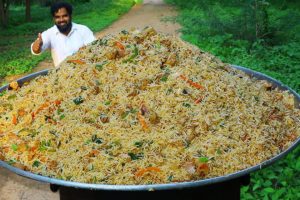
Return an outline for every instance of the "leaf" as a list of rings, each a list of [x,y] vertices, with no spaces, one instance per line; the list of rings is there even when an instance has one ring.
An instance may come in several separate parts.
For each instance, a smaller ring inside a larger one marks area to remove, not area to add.
[[[274,193],[276,191],[274,189],[269,187],[270,188],[264,188],[263,191],[265,193]]]
[[[263,199],[264,200],[269,200],[268,195],[265,195]]]
[[[258,183],[255,183],[252,190],[254,191],[261,187],[262,186]]]
[[[296,169],[299,170],[300,170],[300,159],[298,157],[296,164]]]
[[[266,180],[263,184],[264,187],[267,187],[272,186],[272,182],[270,180]]]
[[[271,199],[273,200],[282,199],[280,198],[286,191],[286,189],[284,188],[280,188],[278,191],[277,189],[273,195],[272,193]]]

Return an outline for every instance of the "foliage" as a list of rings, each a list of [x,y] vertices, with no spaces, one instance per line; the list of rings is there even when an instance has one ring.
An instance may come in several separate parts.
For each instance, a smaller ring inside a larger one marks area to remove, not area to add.
[[[39,3],[31,6],[31,16],[32,20],[30,23],[26,22],[24,17],[25,9],[24,5],[21,4],[17,5],[11,5],[10,10],[10,21],[8,29],[0,29],[0,50],[1,54],[0,61],[0,80],[8,75],[23,73],[32,70],[38,63],[46,58],[50,58],[50,53],[43,54],[40,56],[33,56],[30,52],[30,45],[36,38],[38,33],[43,31],[53,26],[52,18],[51,16],[49,7],[41,7]],[[129,10],[134,3],[134,0],[118,0],[114,1],[106,0],[94,0],[84,1],[80,1],[85,3],[81,3],[77,1],[73,5],[74,9],[73,14],[73,20],[74,22],[86,25],[94,32],[102,30]]]
[[[209,1],[201,0],[192,0],[188,1],[178,0],[166,0],[166,2],[175,5],[179,11],[179,16],[174,19],[182,25],[182,38],[187,41],[215,55],[225,62],[250,68],[268,75],[282,82],[298,92],[300,92],[300,37],[299,33],[300,29],[300,2],[289,0],[283,1],[233,0],[228,1],[214,0]],[[251,174],[251,184],[242,188],[242,199],[300,199],[300,145],[294,151],[290,153],[284,158],[267,168]],[[260,3],[261,5],[255,8],[255,3]]]

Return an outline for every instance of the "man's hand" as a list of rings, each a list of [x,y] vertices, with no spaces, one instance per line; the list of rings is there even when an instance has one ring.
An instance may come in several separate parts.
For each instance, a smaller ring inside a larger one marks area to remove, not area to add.
[[[32,49],[34,53],[39,54],[41,52],[41,48],[43,43],[41,35],[41,33],[39,33],[37,38],[33,44]]]

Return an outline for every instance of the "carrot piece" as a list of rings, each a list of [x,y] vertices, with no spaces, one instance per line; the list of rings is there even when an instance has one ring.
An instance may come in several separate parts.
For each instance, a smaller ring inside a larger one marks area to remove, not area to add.
[[[50,103],[46,102],[40,106],[37,110],[35,114],[37,114],[41,111],[49,106],[49,104]]]
[[[197,173],[201,176],[203,177],[207,175],[209,171],[209,167],[207,163],[200,163],[200,164],[197,168]]]
[[[205,88],[201,85],[197,83],[190,80],[188,80],[188,83],[192,86],[200,90],[204,90]]]
[[[66,62],[71,63],[80,64],[81,65],[86,64],[84,61],[77,59],[73,60],[69,60]]]
[[[17,117],[18,116],[14,115],[12,117],[12,122],[15,126],[17,123]]]
[[[92,150],[91,151],[88,155],[90,157],[96,157],[100,152],[98,150],[94,149]]]
[[[115,45],[121,50],[125,50],[125,48],[123,44],[117,41],[116,40]]]
[[[141,111],[140,113],[139,111],[137,116],[140,123],[144,131],[147,131],[148,130],[148,126],[144,118],[144,116],[143,118]]]
[[[56,106],[60,105],[61,103],[61,101],[59,100],[55,100],[54,103]]]
[[[157,167],[149,167],[142,169],[138,170],[136,174],[134,175],[138,177],[142,176],[147,172],[151,171],[160,172],[161,170]]]
[[[200,97],[193,102],[196,104],[198,104],[202,101],[203,97]]]
[[[30,151],[34,151],[33,152],[38,149],[38,146],[34,145],[36,146],[32,146],[30,149]]]
[[[33,121],[35,117],[35,113],[33,112],[31,113],[32,119]]]
[[[195,82],[194,82],[186,77],[187,76],[181,75],[180,74],[179,78],[185,81],[190,85],[200,90],[204,90],[205,88],[201,85]]]
[[[24,109],[19,109],[18,111],[18,115],[22,117],[23,116],[27,113],[26,112]]]
[[[188,78],[183,75],[178,76],[183,80],[186,81],[187,79]]]

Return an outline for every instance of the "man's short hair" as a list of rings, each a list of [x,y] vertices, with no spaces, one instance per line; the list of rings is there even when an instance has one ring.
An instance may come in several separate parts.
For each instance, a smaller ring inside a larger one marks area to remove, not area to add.
[[[50,10],[53,17],[54,17],[55,13],[58,12],[59,9],[64,8],[65,8],[70,16],[72,15],[72,11],[73,9],[71,4],[64,2],[58,2],[56,3],[55,3],[52,5]]]

